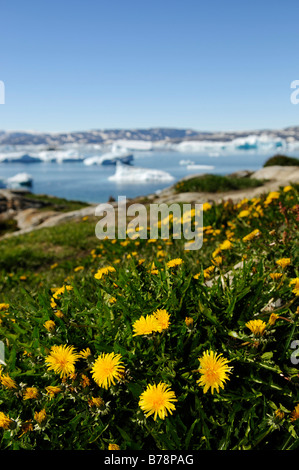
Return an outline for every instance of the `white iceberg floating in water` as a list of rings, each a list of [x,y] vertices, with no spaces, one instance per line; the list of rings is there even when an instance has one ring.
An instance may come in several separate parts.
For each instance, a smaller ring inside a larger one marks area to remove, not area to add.
[[[211,165],[206,165],[194,164],[190,164],[192,165],[187,165],[187,170],[213,170],[215,167]]]
[[[116,162],[121,162],[125,164],[130,164],[133,160],[133,155],[129,153],[125,152],[109,152],[99,156],[95,156],[89,157],[84,160],[84,164],[88,166],[95,165],[114,165],[118,163]]]
[[[123,182],[141,183],[154,182],[169,182],[174,180],[174,177],[167,172],[160,170],[143,168],[139,167],[135,167],[124,165],[117,163],[115,174],[108,178],[110,181]]]
[[[45,150],[38,152],[37,156],[44,162],[64,163],[75,162],[79,162],[83,160],[83,156],[81,156],[77,149],[66,149],[62,150]]]
[[[118,140],[112,145],[112,150],[116,150],[119,148],[128,150],[145,151],[151,151],[153,148],[153,144],[151,141],[137,140]]]
[[[5,155],[1,155],[0,160],[3,163],[23,163],[27,164],[34,163],[38,163],[42,160],[38,157],[34,157],[28,154],[12,153],[9,154]]]
[[[237,137],[231,140],[216,141],[212,140],[193,140],[183,141],[177,144],[172,144],[172,149],[184,153],[208,153],[208,155],[212,157],[219,156],[223,151],[228,152],[235,151],[235,152],[252,150],[264,152],[273,151],[277,150],[279,148],[285,148],[285,141],[278,137],[271,136],[264,134],[258,135],[252,134],[245,137]]]
[[[180,160],[179,163],[181,165],[191,165],[195,163],[191,160]]]
[[[177,144],[173,144],[173,150],[183,153],[199,153],[203,152],[208,153],[212,151],[218,152],[226,149],[228,145],[229,144],[224,142],[204,141],[183,141]]]
[[[7,179],[6,182],[6,183],[8,187],[25,186],[32,186],[33,180],[33,179],[30,174],[24,173],[18,173],[18,174],[14,176]]]

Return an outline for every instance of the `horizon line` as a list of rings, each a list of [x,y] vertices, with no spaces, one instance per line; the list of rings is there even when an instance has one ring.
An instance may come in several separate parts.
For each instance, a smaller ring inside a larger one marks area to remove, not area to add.
[[[102,131],[102,132],[115,130],[132,131],[148,130],[159,129],[180,130],[191,131],[199,133],[205,133],[210,134],[221,133],[225,134],[230,133],[241,133],[269,131],[276,131],[285,130],[299,126],[293,124],[285,127],[277,128],[256,128],[237,130],[238,129],[222,130],[201,130],[190,127],[160,126],[138,127],[121,127],[93,128],[73,130],[53,131],[46,131],[30,129],[0,129],[0,132],[11,133],[16,133],[39,134],[51,134],[49,135],[66,134],[84,132],[89,132]]]

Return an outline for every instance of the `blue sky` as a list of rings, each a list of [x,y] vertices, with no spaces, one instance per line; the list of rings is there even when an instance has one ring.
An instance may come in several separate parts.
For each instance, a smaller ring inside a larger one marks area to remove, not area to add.
[[[299,28],[299,1],[253,0],[246,2],[231,0],[210,0],[205,2],[190,0],[153,0],[149,1],[121,0],[52,0],[48,2],[37,0],[2,0],[0,10],[1,25],[0,30],[0,78],[5,84],[6,105],[0,105],[0,130],[70,131],[105,128],[133,128],[166,127],[192,128],[199,130],[239,130],[286,127],[299,124],[299,107],[290,103],[290,83],[299,78],[298,60]]]

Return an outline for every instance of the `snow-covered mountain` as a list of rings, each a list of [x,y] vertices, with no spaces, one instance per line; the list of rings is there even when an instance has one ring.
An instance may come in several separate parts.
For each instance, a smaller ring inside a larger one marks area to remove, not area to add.
[[[67,144],[110,144],[117,141],[123,141],[136,142],[136,146],[145,146],[142,142],[166,143],[177,144],[184,142],[194,141],[223,142],[231,142],[237,139],[243,140],[253,136],[267,140],[280,140],[287,143],[299,142],[299,126],[295,126],[279,130],[255,130],[223,132],[204,132],[191,129],[161,128],[137,129],[111,129],[82,131],[59,133],[48,133],[29,131],[0,131],[0,145],[45,145],[51,147],[55,147]]]
[[[131,129],[127,130],[123,129],[92,130],[60,133],[46,133],[30,131],[0,131],[0,145],[46,145],[53,146],[76,143],[80,144],[111,143],[120,140],[156,142],[158,141],[181,140],[188,137],[197,136],[198,132],[190,130],[155,128],[157,129]]]

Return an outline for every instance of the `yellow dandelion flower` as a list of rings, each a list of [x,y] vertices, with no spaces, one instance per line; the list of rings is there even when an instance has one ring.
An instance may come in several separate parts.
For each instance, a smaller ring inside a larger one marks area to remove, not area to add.
[[[85,359],[89,357],[91,355],[91,351],[90,348],[87,348],[83,350],[77,355],[80,357]]]
[[[247,235],[242,238],[242,239],[245,243],[246,241],[250,241],[254,238],[260,235],[260,231],[257,229],[254,230]]]
[[[2,412],[0,410],[0,428],[2,428],[6,430],[9,429],[10,425],[12,421],[11,419]]]
[[[25,400],[34,399],[38,397],[39,393],[37,388],[35,387],[26,387],[25,391],[24,392],[23,399]]]
[[[289,286],[293,286],[294,284],[294,289],[293,287],[292,292],[297,296],[299,296],[299,279],[298,277],[293,279],[292,279],[289,284]]]
[[[159,328],[156,330],[160,332],[166,329],[170,326],[170,316],[168,312],[164,309],[157,309],[153,314],[154,318],[157,320]]]
[[[289,258],[282,258],[278,260],[277,259],[276,264],[280,266],[284,269],[286,267],[291,264],[291,259]]]
[[[78,272],[84,270],[84,266],[78,266],[74,268],[74,272]]]
[[[232,246],[232,244],[230,240],[225,240],[224,242],[220,244],[219,248],[221,249],[219,250],[226,250],[231,248]]]
[[[7,310],[9,308],[9,304],[5,303],[0,303],[0,311]]]
[[[230,373],[232,368],[228,365],[229,361],[221,356],[223,354],[218,354],[213,351],[205,351],[202,357],[199,358],[200,366],[199,372],[201,373],[201,378],[196,382],[203,387],[203,392],[206,393],[210,388],[213,395],[215,388],[218,394],[219,391],[219,387],[224,388],[224,384],[226,380],[230,380],[228,374]]]
[[[63,390],[60,387],[56,386],[47,386],[45,389],[47,394],[50,396],[50,399],[54,398],[56,394],[57,394]]]
[[[17,387],[17,385],[15,381],[7,374],[3,374],[1,373],[0,379],[1,383],[5,388],[12,389],[16,389]]]
[[[111,266],[107,266],[107,267],[100,268],[94,276],[94,278],[100,280],[104,275],[108,275],[110,272],[114,272],[116,271],[114,267]]]
[[[88,403],[90,407],[94,407],[99,408],[104,406],[104,400],[100,397],[91,397],[88,401]]]
[[[248,210],[242,210],[238,215],[239,218],[245,218],[249,216],[250,215],[250,211]]]
[[[206,202],[204,203],[203,204],[203,211],[209,210],[213,207],[212,206],[210,203]]]
[[[203,274],[204,272],[204,278],[207,278],[208,279],[211,275],[215,269],[215,266],[213,265],[209,267],[205,269],[204,268]]]
[[[90,381],[88,377],[84,374],[82,374],[81,379],[81,386],[84,388],[89,386],[90,385]]]
[[[54,313],[56,317],[61,318],[65,317],[64,316],[63,312],[60,310],[56,310]]]
[[[58,266],[58,263],[55,263],[51,265],[50,268],[51,269],[53,270],[54,269]]]
[[[46,357],[45,361],[47,365],[48,370],[53,370],[57,374],[59,374],[61,378],[63,378],[72,374],[75,372],[75,362],[78,360],[79,356],[75,351],[75,349],[73,346],[59,345],[59,346],[55,345],[50,349],[50,354]]]
[[[268,275],[272,278],[271,279],[275,281],[280,279],[281,278],[283,274],[282,273],[278,273],[274,272],[276,273],[271,273]]]
[[[269,205],[274,199],[279,199],[280,195],[281,194],[277,191],[273,191],[268,194],[264,203],[265,205]]]
[[[52,296],[50,303],[51,306],[54,310],[57,306],[57,303],[55,301],[53,297]]]
[[[284,418],[285,414],[282,410],[278,409],[276,409],[274,413],[275,418],[280,421]]]
[[[291,413],[290,420],[293,421],[297,421],[295,420],[299,419],[299,405],[298,403],[295,407],[295,408]]]
[[[182,264],[183,262],[184,261],[180,258],[175,258],[177,259],[173,259],[167,262],[167,267],[170,268],[176,267]]]
[[[255,336],[261,336],[263,335],[267,325],[266,324],[265,322],[259,319],[255,320],[251,320],[245,324],[246,327],[250,329],[250,330],[254,335]]]
[[[36,422],[37,421],[38,424],[40,424],[44,421],[45,421],[47,416],[46,413],[45,409],[40,410],[42,411],[37,412],[37,410],[34,414],[34,418]]]
[[[47,330],[48,331],[50,332],[54,330],[55,328],[55,322],[51,320],[47,320],[49,321],[46,321],[43,325]]]
[[[32,353],[31,353],[26,350],[24,350],[23,355],[25,356],[32,357]]]
[[[157,258],[162,258],[166,256],[166,252],[163,250],[158,250],[157,253]]]
[[[153,385],[149,384],[146,389],[141,395],[139,401],[139,406],[144,412],[147,418],[152,415],[155,421],[158,415],[160,419],[165,419],[169,413],[171,414],[176,409],[173,403],[177,401],[175,394],[166,383],[160,382],[158,385],[154,384]]]
[[[159,273],[158,269],[156,267],[154,262],[153,262],[150,269],[150,273],[155,275]]]
[[[270,324],[268,325],[274,325],[276,321],[279,317],[279,315],[278,315],[273,312],[274,313],[271,313],[268,323]]]
[[[231,241],[231,240],[235,239],[233,238],[234,236],[234,232],[233,232],[229,230],[228,230],[224,233],[226,233],[227,239]]]
[[[152,334],[153,332],[158,331],[160,327],[158,322],[156,318],[152,315],[147,315],[146,317],[142,316],[137,320],[133,323],[133,328],[134,332],[133,336],[144,335]]]
[[[222,264],[223,260],[224,259],[220,256],[216,256],[212,259],[212,263],[216,266],[218,266]]]
[[[108,446],[108,450],[120,450],[120,447],[116,444],[114,443],[110,443]]]
[[[115,382],[120,380],[125,369],[121,360],[122,359],[121,355],[113,353],[103,353],[97,358],[91,370],[94,381],[101,387],[108,389],[110,386],[115,384]]]
[[[288,185],[284,187],[283,190],[285,192],[287,192],[293,189],[294,188],[290,185]]]
[[[21,434],[19,437],[20,438],[25,434],[30,431],[33,431],[33,426],[31,420],[28,420],[23,423],[22,422],[21,429],[22,433]]]
[[[64,285],[66,286],[63,286],[59,288],[55,289],[55,291],[53,295],[53,298],[56,299],[62,294],[66,292],[64,291],[70,291],[74,288],[73,287],[69,285]]]
[[[189,317],[185,317],[185,323],[187,327],[192,327],[194,323],[194,322],[193,318]]]
[[[256,217],[260,217],[261,215],[261,218],[264,214],[262,207],[259,205],[257,206],[256,207],[254,213],[253,211],[253,216]]]

